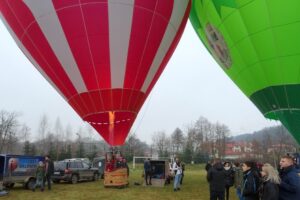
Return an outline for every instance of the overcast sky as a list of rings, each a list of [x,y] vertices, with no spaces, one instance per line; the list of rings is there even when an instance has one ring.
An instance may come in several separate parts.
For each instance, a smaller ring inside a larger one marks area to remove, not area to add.
[[[187,125],[195,121],[202,115],[212,122],[220,122],[225,124],[230,128],[232,135],[255,131],[267,126],[275,125],[280,123],[265,119],[255,106],[251,102],[226,75],[207,51],[200,41],[192,28],[189,21],[180,43],[163,73],[143,107],[131,130],[142,140],[151,143],[152,134],[158,131],[164,131],[169,135],[178,127],[184,130]],[[75,112],[40,74],[20,51],[0,20],[0,110],[13,111],[21,113],[19,121],[27,124],[31,129],[32,137],[36,134],[40,118],[43,114],[47,115],[53,126],[58,116],[64,126],[68,124],[72,126],[73,130],[77,130],[81,126],[87,126]],[[95,136],[99,138],[95,131]]]

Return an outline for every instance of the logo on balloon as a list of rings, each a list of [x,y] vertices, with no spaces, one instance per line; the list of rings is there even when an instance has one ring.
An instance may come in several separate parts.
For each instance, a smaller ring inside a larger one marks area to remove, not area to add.
[[[226,69],[229,69],[231,67],[232,63],[232,61],[230,55],[229,50],[223,37],[219,31],[212,25],[211,24],[207,24],[205,30],[206,36],[213,53],[214,57],[216,57]]]
[[[8,167],[9,171],[13,172],[18,166],[18,159],[14,158],[10,158],[8,164],[9,166]]]

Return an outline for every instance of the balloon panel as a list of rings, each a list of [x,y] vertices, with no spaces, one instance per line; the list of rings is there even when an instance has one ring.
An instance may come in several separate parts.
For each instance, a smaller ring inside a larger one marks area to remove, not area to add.
[[[225,72],[235,83],[253,102],[267,118],[280,120],[300,143],[300,122],[300,118],[298,112],[300,109],[299,101],[300,67],[300,45],[299,41],[300,29],[300,15],[299,11],[300,7],[300,1],[293,0],[289,2],[278,0],[193,0],[190,18],[196,32],[201,40]]]
[[[190,10],[190,0],[80,0],[51,0],[35,1],[31,0],[17,1],[10,1],[2,0],[0,4],[0,16],[6,26],[20,48],[38,70],[83,119],[92,125],[104,138],[111,145],[122,145],[141,107],[166,65],[176,47],[183,32]]]

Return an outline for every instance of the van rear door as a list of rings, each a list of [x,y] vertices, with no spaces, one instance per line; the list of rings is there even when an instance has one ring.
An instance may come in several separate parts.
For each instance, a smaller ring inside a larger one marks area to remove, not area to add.
[[[4,176],[5,162],[5,156],[0,155],[0,181],[3,181]]]

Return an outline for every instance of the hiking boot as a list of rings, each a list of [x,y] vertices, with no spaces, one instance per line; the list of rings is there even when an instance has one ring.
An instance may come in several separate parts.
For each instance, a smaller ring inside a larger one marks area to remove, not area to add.
[[[174,192],[178,191],[176,190],[178,189],[174,189]]]

